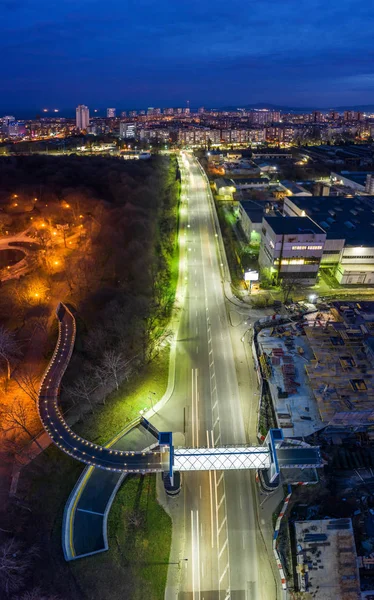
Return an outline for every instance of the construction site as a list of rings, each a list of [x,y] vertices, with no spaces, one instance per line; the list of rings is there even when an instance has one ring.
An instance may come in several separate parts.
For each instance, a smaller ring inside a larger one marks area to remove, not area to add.
[[[297,561],[296,569],[298,580],[299,591],[310,593],[310,598],[317,600],[357,600],[361,598],[359,573],[357,565],[357,556],[351,518],[346,518],[294,522],[295,530]]]
[[[374,424],[374,303],[363,303],[351,302],[344,304],[336,302],[326,309],[306,315],[302,320],[262,330],[258,335],[259,359],[263,376],[269,385],[278,426],[287,430],[287,436],[304,437],[324,428],[331,432],[368,431]]]
[[[313,326],[304,327],[304,330],[314,357],[305,367],[308,378],[323,424],[337,429],[341,428],[357,431],[367,428],[374,424],[374,355],[372,349],[372,343],[374,339],[374,306],[367,302],[365,307],[358,303],[340,304],[336,303],[331,307],[329,318],[324,322],[314,322]]]

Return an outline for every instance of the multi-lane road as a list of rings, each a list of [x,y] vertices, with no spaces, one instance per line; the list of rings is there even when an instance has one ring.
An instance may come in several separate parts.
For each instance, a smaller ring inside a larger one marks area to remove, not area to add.
[[[184,200],[181,210],[180,236],[184,295],[180,299],[180,321],[176,343],[175,380],[174,390],[170,398],[152,418],[153,424],[161,431],[179,432],[180,445],[186,447],[241,445],[248,443],[248,431],[253,435],[258,400],[254,373],[248,366],[244,346],[237,332],[229,324],[227,301],[224,290],[222,257],[219,252],[219,239],[213,215],[210,190],[196,160],[185,155],[182,162]],[[173,535],[179,538],[183,562],[178,589],[179,600],[276,600],[277,592],[269,558],[259,532],[257,513],[257,492],[253,471],[204,471],[183,473],[182,496],[185,517],[174,523]],[[39,407],[42,422],[56,444],[78,460],[114,471],[156,471],[165,469],[165,457],[158,452],[120,451],[102,447],[81,438],[68,427],[58,409],[58,391],[62,376],[70,359],[75,337],[75,321],[67,307],[60,305],[58,313],[59,323],[59,341],[40,388]],[[178,435],[173,439],[178,446]]]
[[[243,389],[239,394],[238,376],[231,335],[223,283],[221,260],[207,184],[195,159],[185,155],[181,162],[186,200],[182,208],[183,216],[181,242],[185,247],[186,262],[184,269],[187,284],[177,341],[176,375],[174,392],[168,403],[152,421],[161,430],[167,429],[184,433],[184,444],[190,447],[228,445],[248,443],[243,412]],[[254,473],[246,471],[183,473],[184,529],[178,522],[173,525],[185,537],[179,596],[179,600],[209,600],[230,598],[234,600],[276,600],[276,590],[270,564],[259,533],[256,512],[257,492],[255,488]],[[246,403],[259,403],[254,389],[248,388],[244,393]],[[257,413],[249,405],[246,415]],[[242,343],[240,350],[244,354],[244,348]]]

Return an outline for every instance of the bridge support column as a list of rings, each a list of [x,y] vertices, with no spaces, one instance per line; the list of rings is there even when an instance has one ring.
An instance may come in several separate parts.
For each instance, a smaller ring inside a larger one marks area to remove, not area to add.
[[[268,432],[263,444],[265,446],[268,448],[270,456],[270,467],[264,471],[266,478],[271,485],[274,486],[278,485],[279,479],[280,470],[277,455],[277,450],[282,444],[284,438],[282,429],[270,429]]]

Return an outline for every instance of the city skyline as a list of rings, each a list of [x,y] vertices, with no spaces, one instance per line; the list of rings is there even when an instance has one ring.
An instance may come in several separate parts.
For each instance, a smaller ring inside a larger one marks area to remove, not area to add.
[[[170,7],[164,0],[156,6],[148,0],[125,9],[118,1],[112,2],[110,13],[103,14],[99,2],[84,0],[78,7],[70,0],[57,7],[52,7],[43,0],[37,0],[32,10],[24,2],[16,3],[9,1],[2,8],[1,52],[9,57],[2,72],[1,90],[2,94],[1,109],[25,109],[24,94],[26,90],[29,107],[58,106],[74,106],[80,101],[90,106],[147,106],[184,106],[188,98],[192,106],[202,105],[215,107],[270,102],[294,106],[324,108],[343,105],[368,104],[372,101],[374,82],[369,6],[358,6],[349,0],[340,3],[315,1],[311,3],[290,1],[277,4],[270,0],[243,10],[243,5],[235,2],[229,6],[222,2],[202,5],[196,2]]]

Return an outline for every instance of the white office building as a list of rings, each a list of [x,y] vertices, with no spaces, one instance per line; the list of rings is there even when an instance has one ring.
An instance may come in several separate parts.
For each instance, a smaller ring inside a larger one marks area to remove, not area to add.
[[[88,128],[89,124],[89,109],[87,106],[83,105],[79,105],[76,109],[76,125],[77,129],[81,130],[85,130]]]
[[[341,196],[337,197],[296,197],[292,196],[284,199],[284,213],[299,220],[301,217],[311,219],[326,232],[327,239],[324,245],[321,263],[321,267],[328,269],[336,278],[339,284],[374,285],[374,197],[366,196],[345,197]]]
[[[264,217],[262,222],[259,263],[261,269],[269,269],[272,278],[276,281],[289,278],[298,279],[302,284],[313,285],[316,281],[326,239],[326,233],[320,226],[307,217],[275,217]]]
[[[136,136],[136,125],[135,123],[131,123],[121,122],[120,125],[120,138],[123,139],[134,139]]]

